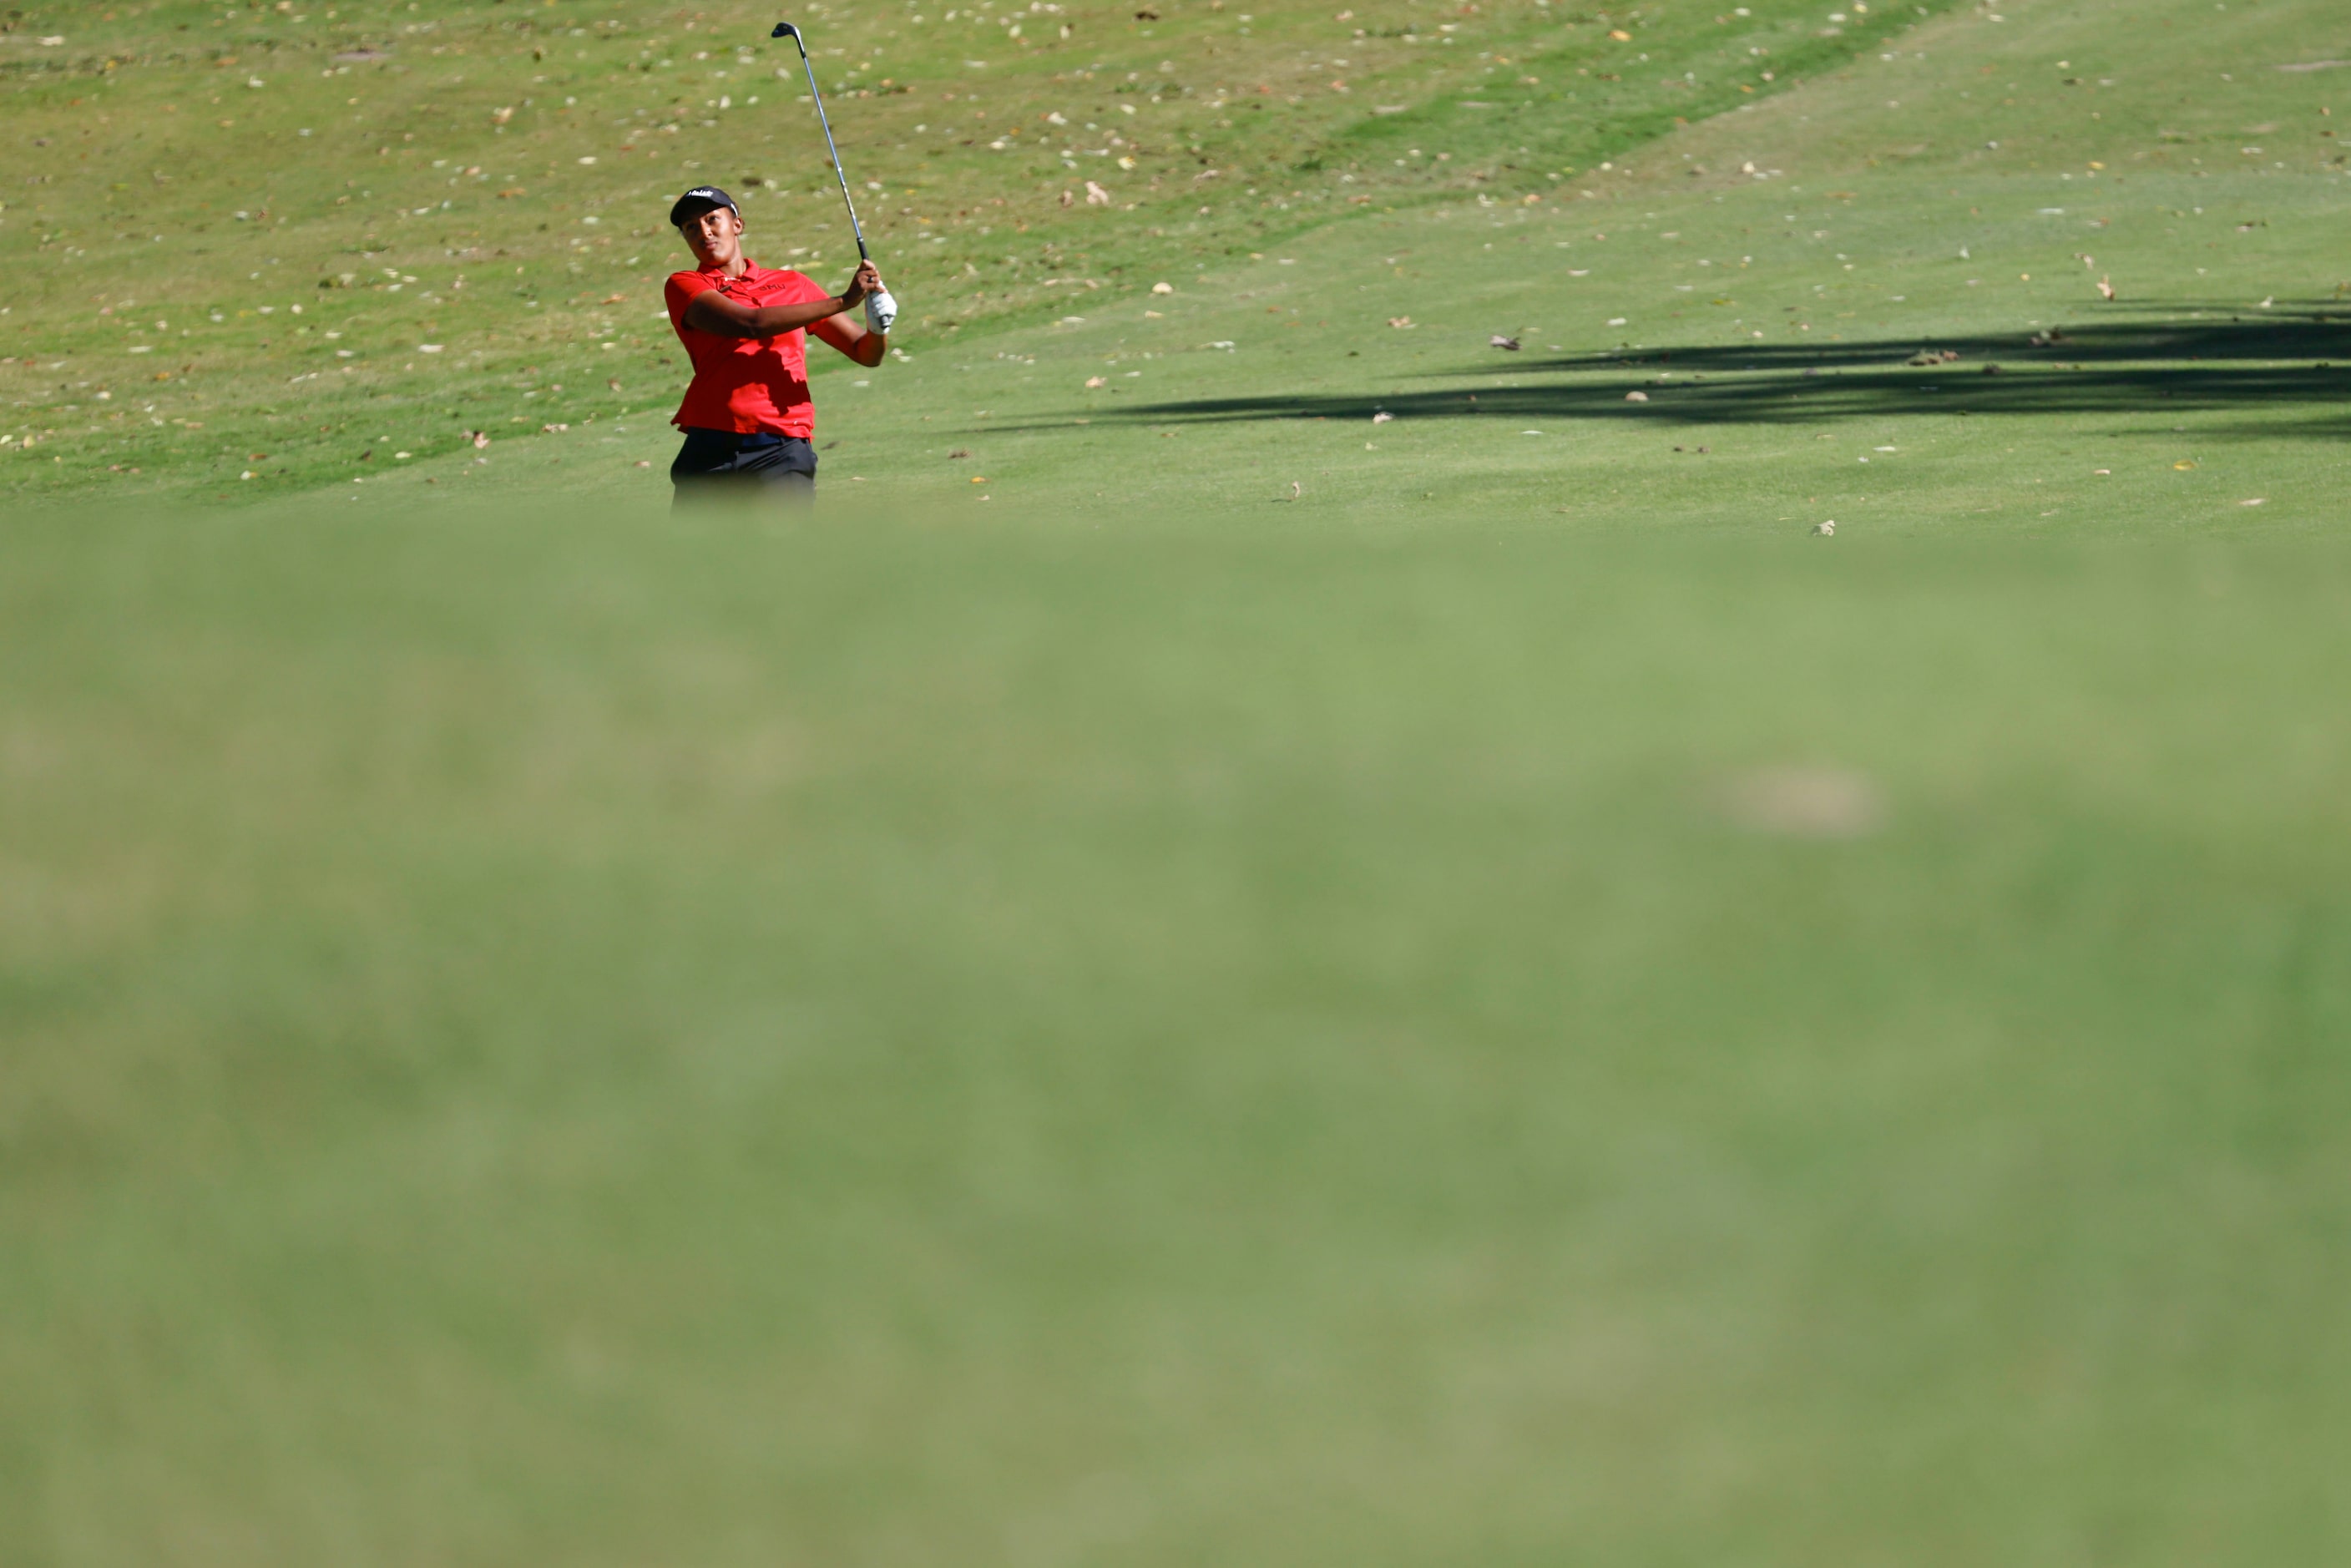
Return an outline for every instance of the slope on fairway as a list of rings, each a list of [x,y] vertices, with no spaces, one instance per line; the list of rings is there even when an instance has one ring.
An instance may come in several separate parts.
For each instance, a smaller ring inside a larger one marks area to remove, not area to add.
[[[1927,528],[2145,530],[2328,527],[2338,521],[2351,336],[2338,241],[2351,209],[2335,118],[2336,75],[2273,68],[2335,53],[2325,8],[2275,5],[2225,14],[2179,5],[2017,7],[1928,23],[1845,74],[1662,141],[1568,207],[1439,207],[1332,227],[1211,278],[1207,297],[1021,335],[987,358],[950,353],[866,391],[836,373],[821,390],[854,415],[869,482],[939,494],[946,447],[968,446],[1004,500],[1181,494],[1269,518],[1499,515],[1552,526]]]
[[[2137,8],[2126,29],[2109,7],[2050,7],[1932,22],[1849,72],[1671,137],[1558,203],[1431,202],[1330,224],[1266,248],[1178,272],[1168,295],[1096,298],[1055,320],[910,344],[909,358],[870,374],[818,356],[826,483],[917,504],[1116,510],[1173,501],[1281,524],[1429,523],[1478,513],[1537,527],[1901,530],[2301,529],[2331,524],[2343,472],[2341,392],[2351,359],[2332,243],[2347,213],[2328,72],[2212,68],[2216,35],[2231,62],[2294,63],[2325,25],[2309,6],[2269,5],[2217,16],[2178,5]],[[435,464],[401,483],[658,497],[671,439],[656,414]]]
[[[16,517],[0,544],[0,1561],[38,1568],[441,1563],[1622,1563],[2073,1561],[2082,1542],[2133,1563],[2327,1563],[2343,1555],[2345,1036],[2351,1024],[2351,742],[2342,696],[2351,565],[2338,549],[1687,544],[1635,550],[1541,538],[1297,538],[1124,512],[1118,531],[431,508],[407,516],[313,503],[298,515]]]
[[[31,495],[129,489],[240,502],[377,474],[388,465],[673,404],[678,367],[658,287],[677,246],[661,219],[676,190],[714,180],[734,189],[765,237],[761,258],[841,278],[852,250],[793,54],[767,38],[772,13],[737,1],[688,14],[634,1],[597,10],[419,0],[402,9],[159,4],[15,15],[0,31],[0,127],[22,147],[28,187],[16,214],[0,212],[0,396],[22,411],[0,482]],[[1343,210],[1393,206],[1448,191],[1537,203],[1674,124],[1776,91],[1900,31],[1913,11],[1823,23],[1801,0],[1771,0],[1719,13],[1655,6],[1614,18],[1542,5],[1367,0],[1359,15],[1283,0],[1229,14],[1218,0],[1126,7],[818,5],[805,12],[872,237],[909,308],[904,337],[917,352],[989,319],[1047,317],[1142,292]]]

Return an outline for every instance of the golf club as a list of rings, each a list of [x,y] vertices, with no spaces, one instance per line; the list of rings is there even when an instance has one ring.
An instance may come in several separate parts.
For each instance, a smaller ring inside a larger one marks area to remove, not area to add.
[[[862,260],[870,258],[848,183],[834,142],[812,63],[799,29],[789,21],[776,24],[770,38],[790,37],[800,53],[833,166],[839,181]],[[876,333],[886,333],[895,319],[895,300],[884,290],[867,295],[864,301],[869,327]]]

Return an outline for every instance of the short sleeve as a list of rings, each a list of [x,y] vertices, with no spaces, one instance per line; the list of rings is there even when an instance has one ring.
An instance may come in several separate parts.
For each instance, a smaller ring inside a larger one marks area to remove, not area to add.
[[[692,300],[710,287],[706,278],[700,273],[682,271],[671,275],[666,281],[664,292],[666,308],[674,328],[683,328],[685,310]]]

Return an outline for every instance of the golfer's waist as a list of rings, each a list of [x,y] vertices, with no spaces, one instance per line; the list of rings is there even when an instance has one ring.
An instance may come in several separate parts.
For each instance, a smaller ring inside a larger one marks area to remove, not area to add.
[[[735,450],[760,449],[807,440],[804,436],[777,432],[764,431],[748,433],[695,426],[683,426],[683,434],[690,439]]]

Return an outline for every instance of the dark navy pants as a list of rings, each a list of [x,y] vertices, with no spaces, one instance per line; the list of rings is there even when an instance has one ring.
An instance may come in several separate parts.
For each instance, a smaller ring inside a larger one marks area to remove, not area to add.
[[[690,427],[670,471],[676,501],[682,504],[691,499],[748,497],[805,497],[812,494],[818,457],[806,439],[765,433],[751,434]]]

